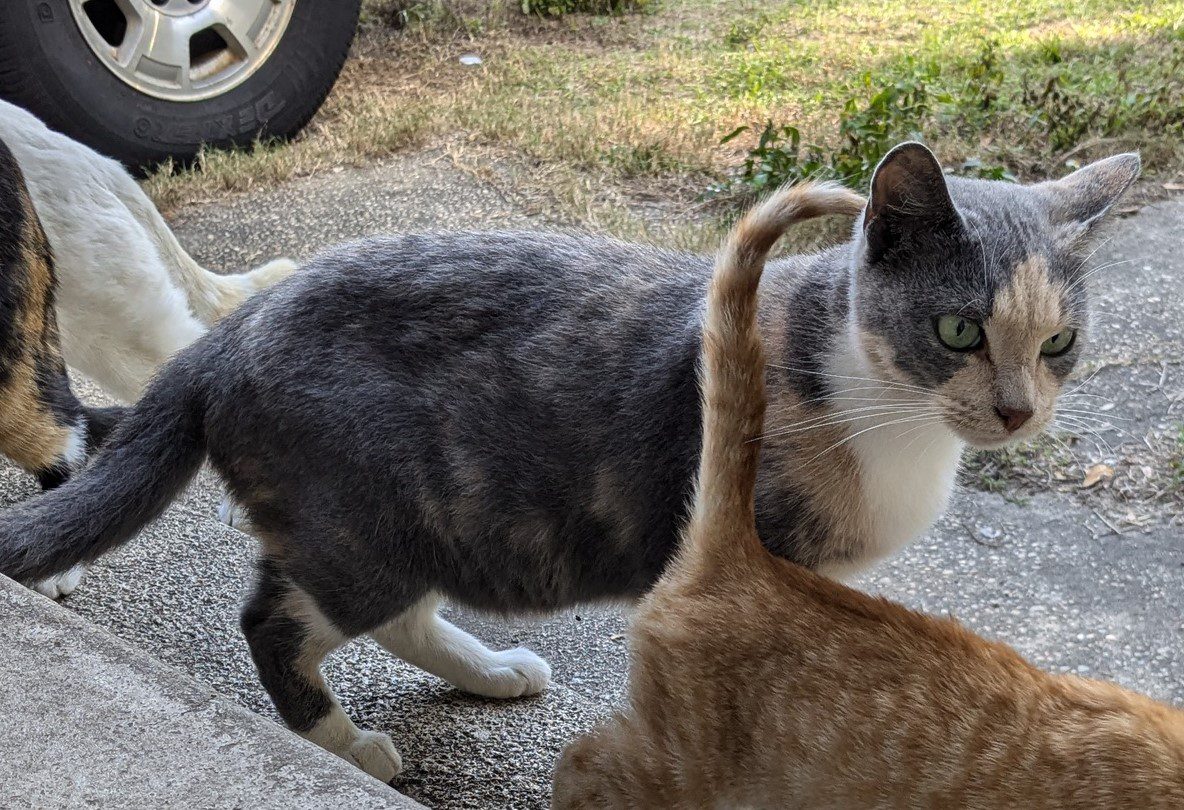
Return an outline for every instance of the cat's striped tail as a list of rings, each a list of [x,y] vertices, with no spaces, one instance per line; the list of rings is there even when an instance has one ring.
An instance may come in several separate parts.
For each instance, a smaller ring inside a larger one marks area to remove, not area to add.
[[[782,188],[749,211],[732,230],[716,259],[703,330],[703,350],[700,373],[703,427],[703,442],[692,517],[686,531],[686,552],[701,562],[731,557],[744,550],[757,551],[762,549],[755,533],[754,494],[765,405],[765,357],[757,320],[758,288],[770,250],[792,224],[830,214],[859,215],[865,202],[861,196],[835,183],[810,182]]]
[[[165,366],[138,403],[129,410],[88,467],[57,488],[0,512],[0,572],[19,581],[42,580],[93,560],[133,538],[142,527],[160,515],[183,487],[195,476],[205,456],[204,419],[204,397],[193,389],[198,375],[188,374],[185,352]]]

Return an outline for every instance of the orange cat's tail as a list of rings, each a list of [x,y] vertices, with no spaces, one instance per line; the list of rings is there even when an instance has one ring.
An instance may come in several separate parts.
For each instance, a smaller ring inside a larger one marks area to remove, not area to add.
[[[751,210],[733,229],[717,257],[705,316],[700,380],[703,409],[703,440],[693,513],[685,534],[684,556],[701,563],[731,558],[744,551],[763,551],[755,532],[754,492],[765,405],[765,358],[757,322],[758,287],[769,251],[786,230],[796,222],[829,214],[858,215],[865,199],[838,184],[810,182],[782,188]]]

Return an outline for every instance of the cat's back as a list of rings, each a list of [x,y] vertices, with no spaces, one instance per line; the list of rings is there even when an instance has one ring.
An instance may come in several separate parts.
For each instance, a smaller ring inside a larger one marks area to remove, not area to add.
[[[116,183],[134,183],[119,163],[48,127],[39,119],[22,108],[0,100],[0,137],[8,144],[21,166],[35,203],[39,206],[69,202],[76,205],[91,195],[107,191]],[[75,211],[74,216],[85,216],[85,211]]]
[[[926,615],[853,589],[771,556],[742,585],[716,590],[706,583],[661,583],[646,601],[637,624],[632,702],[650,730],[674,742],[670,760],[695,772],[682,776],[707,794],[728,795],[741,805],[841,807],[917,802],[972,808],[1018,807],[1075,808],[1121,806],[1172,807],[1184,799],[1184,716],[1108,683],[1044,674],[1006,645],[983,639],[954,621]],[[737,755],[719,758],[721,749]]]
[[[706,257],[671,252],[599,237],[558,233],[510,232],[475,232],[467,233],[429,233],[373,238],[332,249],[314,258],[304,269],[259,302],[256,329],[275,340],[306,341],[309,334],[334,335],[336,340],[392,349],[412,343],[460,348],[476,344],[506,349],[528,343],[539,359],[580,349],[593,354],[626,350],[630,340],[640,354],[650,345],[683,338],[695,327],[711,265]]]
[[[451,295],[474,299],[491,296],[538,293],[560,290],[573,297],[643,294],[649,290],[666,290],[673,284],[691,284],[703,289],[710,271],[709,258],[591,235],[567,232],[527,231],[471,231],[467,232],[427,232],[367,238],[331,248],[315,256],[287,288],[302,295],[337,294],[353,290],[367,295],[379,290],[411,297]]]

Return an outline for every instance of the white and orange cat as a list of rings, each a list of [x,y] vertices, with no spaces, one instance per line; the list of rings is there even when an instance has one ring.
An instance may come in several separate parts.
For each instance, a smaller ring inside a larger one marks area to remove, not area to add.
[[[678,556],[640,607],[631,630],[633,657],[628,708],[567,748],[555,772],[554,808],[964,808],[1184,808],[1184,713],[1109,683],[1042,672],[1005,645],[984,640],[953,621],[928,617],[881,598],[868,596],[767,552],[757,533],[753,503],[765,402],[765,357],[757,320],[757,292],[767,253],[804,208],[842,205],[858,211],[860,198],[833,185],[805,185],[780,191],[739,223],[717,261],[703,332],[703,443],[693,509]]]

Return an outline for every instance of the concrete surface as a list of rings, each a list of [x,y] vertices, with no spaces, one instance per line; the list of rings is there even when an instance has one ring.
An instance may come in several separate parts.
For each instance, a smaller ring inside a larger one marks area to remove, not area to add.
[[[1007,640],[1043,666],[1112,678],[1161,698],[1184,703],[1184,545],[1172,514],[1160,515],[1145,529],[1112,534],[1096,515],[1117,508],[1108,494],[1048,490],[1017,504],[1001,495],[965,489],[935,531],[866,578],[865,586],[934,612],[950,612],[987,635]],[[454,613],[457,621],[495,646],[527,644],[551,661],[556,684],[539,698],[501,703],[469,698],[362,641],[334,655],[325,672],[347,709],[363,727],[391,732],[408,768],[394,786],[433,808],[545,808],[551,765],[564,744],[618,701],[625,678],[624,615],[616,608],[574,610],[543,620],[511,620]],[[70,608],[267,718],[276,716],[254,675],[237,623],[237,607],[248,583],[253,541],[214,522],[215,482],[208,476],[137,541],[97,566],[88,582],[65,602]],[[181,241],[209,266],[235,269],[282,252],[303,256],[342,239],[390,231],[531,225],[530,219],[500,194],[428,153],[291,183],[281,189],[186,212],[175,221]],[[1104,433],[1117,454],[1184,420],[1175,396],[1184,390],[1184,322],[1184,254],[1177,248],[1184,223],[1184,200],[1158,204],[1122,222],[1093,262],[1129,261],[1097,275],[1101,320],[1092,358],[1104,367],[1086,390],[1116,405],[1110,414],[1136,420]],[[0,495],[11,502],[34,489],[18,472],[0,469]]]
[[[133,808],[190,806],[205,808],[405,808],[422,807],[349,764],[235,704],[62,607],[0,576],[0,611],[6,631],[0,635],[0,716],[4,719],[0,745],[0,806],[48,808],[91,806]]]

